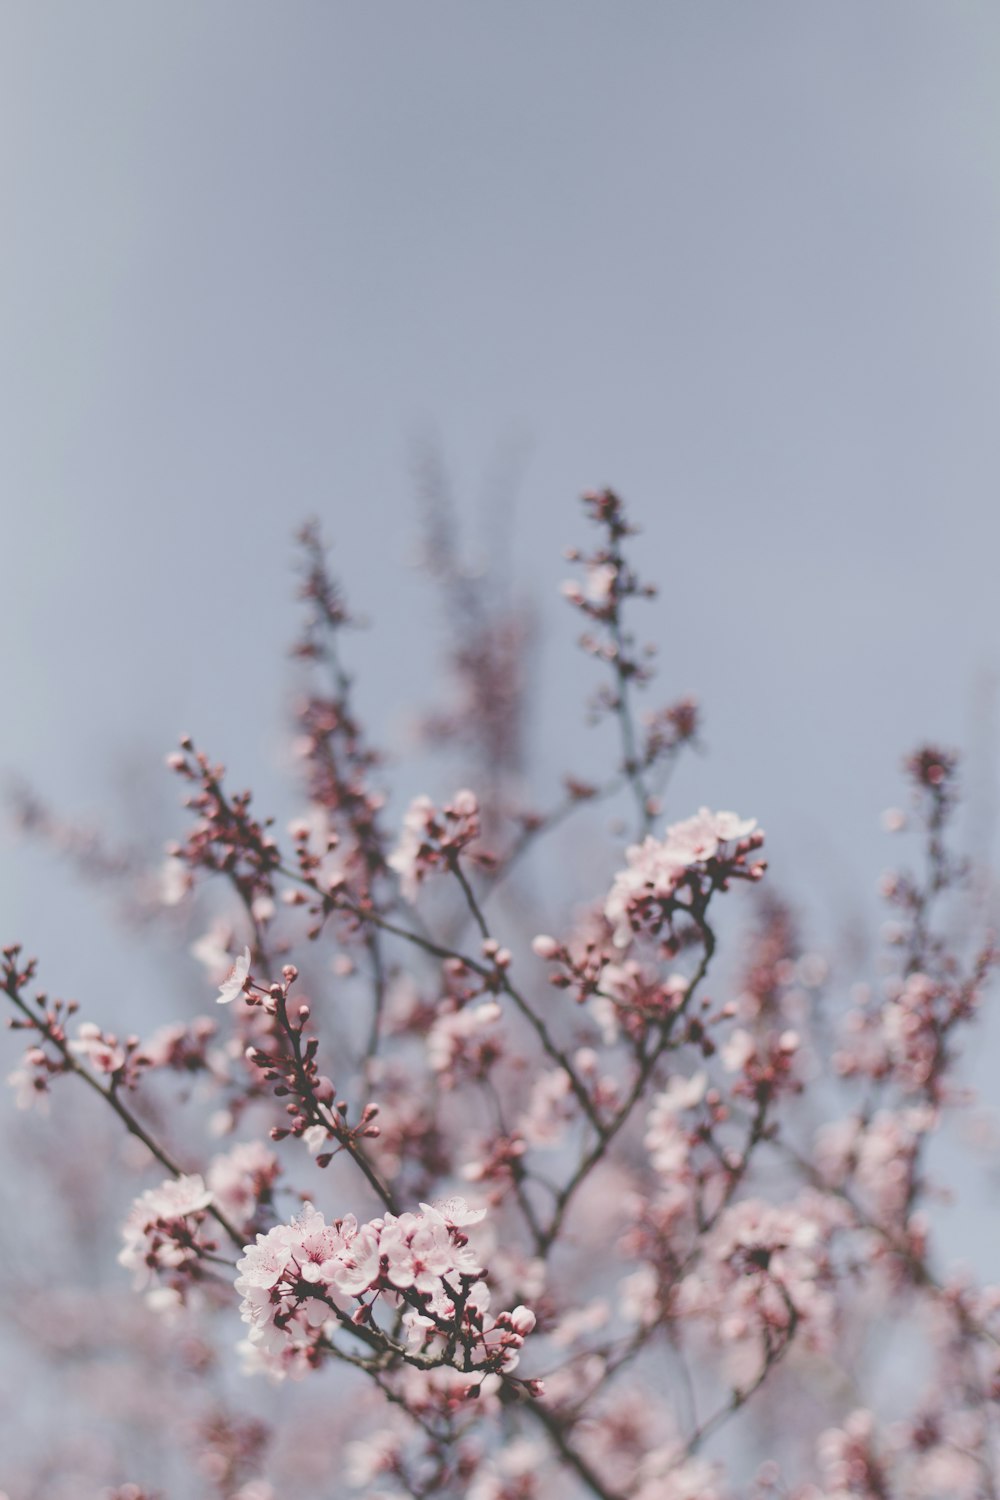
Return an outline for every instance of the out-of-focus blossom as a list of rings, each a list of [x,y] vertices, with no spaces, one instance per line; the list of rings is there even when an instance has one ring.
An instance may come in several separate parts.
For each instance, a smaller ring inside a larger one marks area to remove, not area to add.
[[[159,1187],[144,1192],[134,1204],[123,1226],[124,1245],[118,1256],[120,1264],[133,1272],[136,1287],[142,1289],[158,1278],[183,1295],[188,1275],[196,1271],[205,1246],[199,1240],[199,1231],[213,1197],[199,1174],[165,1180]]]

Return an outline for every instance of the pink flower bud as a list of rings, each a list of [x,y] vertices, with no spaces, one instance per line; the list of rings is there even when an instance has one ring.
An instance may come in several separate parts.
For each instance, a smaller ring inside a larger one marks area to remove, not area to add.
[[[529,1334],[536,1326],[536,1316],[531,1309],[523,1305],[518,1305],[511,1314],[511,1323],[514,1331],[523,1337]]]
[[[535,937],[532,942],[532,949],[536,956],[544,960],[550,960],[555,958],[561,950],[560,944],[550,936],[542,934]]]

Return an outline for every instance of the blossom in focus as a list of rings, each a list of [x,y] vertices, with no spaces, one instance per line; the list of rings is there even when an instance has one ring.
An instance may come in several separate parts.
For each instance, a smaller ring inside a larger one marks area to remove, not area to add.
[[[243,992],[248,978],[251,964],[251,955],[249,947],[244,947],[242,954],[237,958],[230,972],[219,988],[217,1002],[221,1004],[229,1003]]]
[[[302,1375],[314,1362],[326,1328],[354,1301],[376,1291],[381,1305],[400,1308],[410,1350],[431,1365],[454,1362],[463,1370],[507,1372],[515,1368],[524,1339],[534,1326],[534,1314],[523,1305],[490,1319],[484,1266],[464,1231],[485,1216],[456,1196],[438,1205],[422,1204],[419,1213],[387,1214],[360,1226],[352,1215],[330,1225],[310,1203],[290,1222],[258,1235],[238,1264],[237,1290],[242,1296],[241,1315],[250,1328],[249,1343],[255,1366],[277,1377]]]
[[[616,875],[605,906],[605,916],[612,926],[615,946],[627,947],[644,911],[652,905],[668,906],[690,872],[702,872],[709,861],[718,860],[735,865],[740,861],[741,842],[751,837],[756,827],[756,819],[741,819],[732,812],[713,813],[703,806],[694,817],[668,827],[662,841],[649,836],[640,844],[626,850],[627,868]],[[758,845],[762,839],[757,835],[753,842]]]
[[[414,902],[421,882],[435,869],[446,868],[462,849],[480,836],[479,802],[473,792],[463,789],[455,794],[439,814],[429,796],[421,795],[412,801],[404,817],[402,833],[397,848],[388,856],[388,865],[399,875],[402,894],[407,901]]]

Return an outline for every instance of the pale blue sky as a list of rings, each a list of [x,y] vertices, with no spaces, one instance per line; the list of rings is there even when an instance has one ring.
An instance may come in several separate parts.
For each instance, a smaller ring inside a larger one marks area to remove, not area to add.
[[[524,444],[514,546],[526,581],[546,598],[544,768],[593,767],[599,744],[580,727],[590,667],[561,668],[575,625],[556,597],[562,544],[583,537],[575,497],[584,486],[614,483],[644,523],[644,568],[665,584],[648,631],[665,643],[663,694],[699,693],[712,752],[677,783],[677,816],[703,800],[757,815],[770,832],[776,879],[793,884],[815,863],[821,900],[862,900],[887,853],[877,811],[898,796],[898,756],[921,736],[968,742],[984,675],[1000,666],[996,573],[1000,536],[1000,12],[991,4],[894,3],[425,3],[7,3],[0,11],[0,169],[4,209],[0,290],[0,464],[5,603],[0,672],[6,695],[1,756],[73,813],[117,805],[116,777],[125,751],[157,759],[183,728],[232,763],[240,782],[276,778],[291,633],[290,534],[304,514],[321,514],[352,597],[377,627],[356,645],[379,730],[400,729],[428,679],[434,612],[413,569],[413,445],[437,432],[469,514],[504,449]],[[3,930],[49,952],[53,985],[86,989],[104,965],[109,939],[44,861],[5,841],[0,866]],[[978,777],[992,788],[996,768],[984,750]]]

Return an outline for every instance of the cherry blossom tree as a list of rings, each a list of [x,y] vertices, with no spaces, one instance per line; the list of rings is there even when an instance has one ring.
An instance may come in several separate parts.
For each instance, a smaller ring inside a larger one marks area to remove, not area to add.
[[[283,828],[188,735],[168,757],[185,809],[157,879],[78,837],[25,797],[21,817],[110,880],[197,956],[205,974],[200,1014],[167,1021],[148,1036],[114,1034],[92,1005],[50,997],[42,960],[6,946],[0,979],[18,1049],[9,1078],[16,1106],[39,1117],[32,1179],[68,1216],[53,1268],[17,1268],[17,1335],[35,1369],[71,1356],[85,1374],[78,1396],[84,1434],[67,1443],[55,1412],[44,1448],[0,1475],[8,1500],[94,1495],[121,1500],[468,1496],[473,1500],[595,1496],[602,1500],[995,1500],[1000,1492],[1000,1291],[947,1260],[936,1223],[944,1187],[934,1143],[971,1102],[961,1060],[998,958],[974,870],[953,850],[957,757],[927,745],[904,762],[912,811],[887,815],[887,830],[913,841],[915,867],[885,877],[883,949],[874,973],[852,976],[801,940],[794,910],[767,869],[765,836],[754,815],[668,805],[672,769],[699,745],[702,712],[691,697],[644,709],[652,657],[637,641],[634,612],[654,591],[632,562],[634,530],[615,492],[583,497],[593,544],[568,554],[576,575],[562,588],[600,678],[590,715],[613,725],[618,748],[600,783],[567,773],[561,795],[540,811],[522,797],[525,617],[461,588],[447,547],[436,554],[456,633],[454,709],[427,713],[428,734],[466,766],[465,784],[391,812],[389,766],[361,723],[349,662],[351,614],[314,525],[302,532],[304,626],[294,651],[307,680],[291,730],[301,814]],[[607,805],[629,822],[612,865],[583,906],[550,890],[545,932],[522,877],[548,836]],[[100,1101],[102,1133],[75,1139],[73,1092]],[[887,1337],[903,1330],[906,1348],[886,1358]]]

